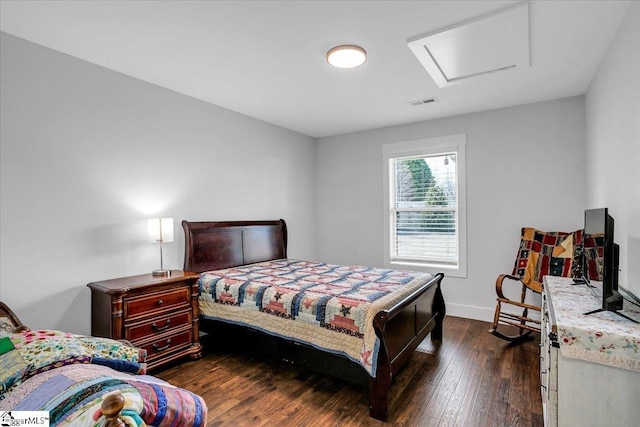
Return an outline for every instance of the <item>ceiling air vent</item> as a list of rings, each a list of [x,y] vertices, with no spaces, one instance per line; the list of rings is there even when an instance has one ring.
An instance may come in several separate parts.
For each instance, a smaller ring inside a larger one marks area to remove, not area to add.
[[[409,104],[413,106],[417,106],[430,103],[437,102],[437,99],[435,98],[429,98],[427,99],[418,100],[414,101],[410,101]]]

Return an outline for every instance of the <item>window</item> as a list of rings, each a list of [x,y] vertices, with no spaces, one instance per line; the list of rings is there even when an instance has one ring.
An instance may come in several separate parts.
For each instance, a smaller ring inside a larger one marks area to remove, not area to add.
[[[466,277],[466,230],[464,170],[466,135],[452,136],[387,144],[383,146],[385,181],[385,259],[387,267],[415,269],[429,271],[442,271],[451,276]]]

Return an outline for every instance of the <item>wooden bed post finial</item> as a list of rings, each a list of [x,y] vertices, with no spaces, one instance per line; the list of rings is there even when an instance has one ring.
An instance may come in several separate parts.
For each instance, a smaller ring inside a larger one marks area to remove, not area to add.
[[[125,400],[123,394],[119,391],[115,391],[104,396],[101,406],[102,412],[106,419],[106,423],[105,427],[125,427],[125,423],[119,417],[120,413],[124,406]]]

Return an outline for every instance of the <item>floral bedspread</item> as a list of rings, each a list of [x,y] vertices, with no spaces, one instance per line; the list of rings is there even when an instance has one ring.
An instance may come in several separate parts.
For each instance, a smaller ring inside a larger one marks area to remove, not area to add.
[[[374,377],[379,345],[373,326],[373,317],[381,310],[388,308],[430,280],[432,276],[428,274],[402,270],[382,269],[352,265],[337,265],[314,262],[283,259],[203,273],[199,280],[201,314],[209,318],[252,327],[274,335],[288,338],[311,345],[326,351],[343,355],[360,364]]]
[[[624,318],[615,313],[605,311],[588,315],[583,314],[601,307],[601,289],[594,289],[596,295],[584,285],[572,285],[573,279],[546,276],[544,282],[545,290],[551,298],[556,321],[558,339],[561,353],[566,357],[581,359],[592,362],[605,364],[635,371],[640,371],[640,325]],[[625,302],[624,313],[633,318],[640,320],[640,308]]]
[[[105,338],[83,336],[55,330],[26,330],[15,333],[3,331],[0,335],[0,361],[2,365],[0,389],[0,399],[4,398],[4,393],[12,387],[33,376],[45,371],[66,365],[85,364],[99,364],[113,367],[118,370],[138,374],[146,373],[146,351],[125,344],[118,341]]]

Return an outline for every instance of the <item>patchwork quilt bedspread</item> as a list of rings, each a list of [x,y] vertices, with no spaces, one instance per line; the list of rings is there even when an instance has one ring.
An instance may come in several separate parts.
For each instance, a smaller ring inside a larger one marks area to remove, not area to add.
[[[270,334],[302,342],[331,353],[341,354],[362,365],[371,376],[375,378],[379,343],[373,327],[373,318],[381,310],[389,308],[433,278],[430,274],[402,270],[384,269],[353,265],[339,265],[287,259],[283,259],[202,273],[199,280],[201,315],[208,318],[251,327]]]
[[[202,427],[206,422],[207,408],[202,398],[188,391],[171,385],[157,378],[145,375],[136,376],[116,371],[106,366],[91,364],[74,364],[52,369],[30,378],[11,389],[0,403],[0,408],[4,411],[32,410],[49,411],[49,426],[98,427],[104,426],[106,420],[101,411],[101,405],[105,395],[116,390],[122,393],[126,400],[120,417],[128,427],[157,426],[186,426]]]
[[[48,411],[50,426],[103,426],[106,420],[100,409],[105,394],[119,390],[125,397],[123,419],[129,427],[154,426],[191,426],[200,427],[206,423],[207,408],[202,398],[186,390],[175,387],[159,379],[146,375],[146,352],[121,342],[104,338],[82,336],[54,330],[28,330],[17,333],[0,333],[0,411]]]

